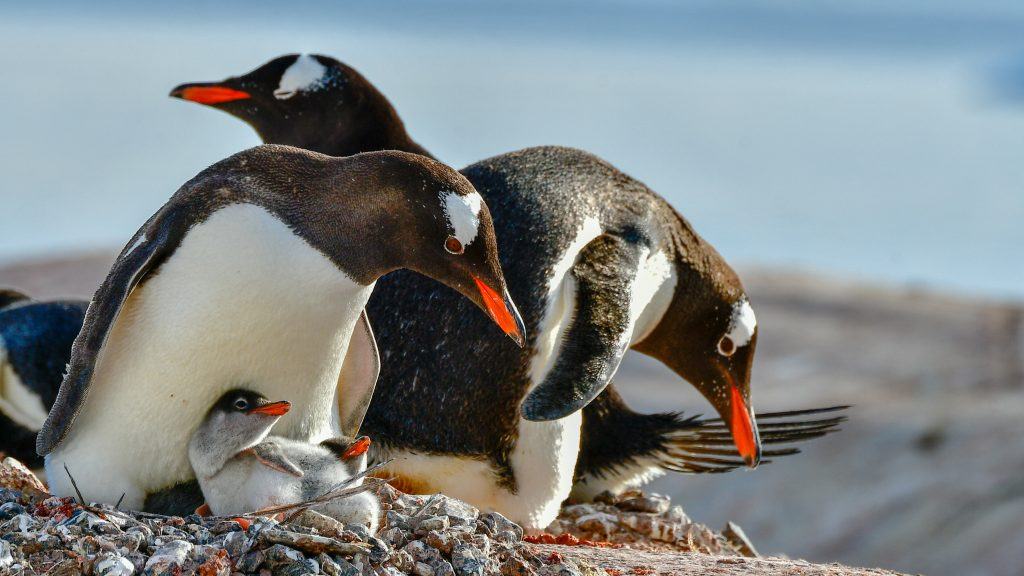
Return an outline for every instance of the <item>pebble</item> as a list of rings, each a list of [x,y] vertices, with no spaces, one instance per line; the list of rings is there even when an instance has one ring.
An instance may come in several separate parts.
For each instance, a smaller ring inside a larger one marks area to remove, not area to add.
[[[145,574],[154,576],[168,574],[173,574],[177,571],[179,572],[184,569],[193,547],[191,543],[181,540],[174,540],[162,546],[155,551],[146,563],[144,570]]]
[[[484,576],[488,561],[486,553],[470,545],[462,544],[455,547],[452,553],[452,558],[451,563],[456,575],[461,576]]]
[[[94,576],[131,576],[135,571],[135,566],[130,560],[117,554],[99,554],[96,558],[93,568]]]

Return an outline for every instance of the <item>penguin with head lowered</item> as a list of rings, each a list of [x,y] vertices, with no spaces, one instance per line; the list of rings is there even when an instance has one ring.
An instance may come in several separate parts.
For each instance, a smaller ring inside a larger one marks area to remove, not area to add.
[[[462,169],[491,208],[510,291],[520,305],[529,336],[523,351],[499,346],[492,341],[493,330],[448,292],[400,271],[382,279],[368,305],[385,363],[365,424],[379,458],[396,457],[388,470],[405,490],[443,492],[498,511],[533,529],[545,528],[575,485],[582,497],[599,488],[621,489],[665,470],[714,473],[745,465],[756,466],[763,456],[787,454],[796,450],[762,451],[761,442],[776,444],[818,436],[834,428],[839,419],[799,421],[806,413],[782,413],[763,417],[760,433],[750,403],[750,374],[758,333],[754,310],[738,277],[720,255],[674,209],[650,189],[591,154],[569,148],[541,147],[500,155]],[[249,73],[217,82],[179,85],[171,96],[212,106],[246,121],[267,141],[283,141],[336,156],[384,147],[426,153],[406,133],[402,122],[386,98],[354,69],[324,55],[284,55]],[[627,348],[656,357],[698,389],[714,405],[722,420],[700,422],[673,414],[642,415],[631,411],[609,384]]]
[[[35,453],[36,435],[45,421],[48,410],[56,398],[64,370],[70,358],[72,342],[80,330],[88,302],[73,300],[64,300],[39,302],[16,290],[0,288],[0,453],[13,457],[33,468],[42,466],[42,459]]]
[[[338,437],[315,444],[269,435],[272,427],[291,409],[288,401],[272,401],[251,390],[237,389],[226,392],[211,408],[189,441],[189,459],[207,504],[214,515],[234,515],[313,500],[336,489],[344,482],[365,470],[370,442],[366,436],[360,438]],[[381,506],[373,494],[362,492],[348,497],[318,503],[311,508],[347,524],[361,524],[376,532]],[[359,486],[363,479],[357,479],[350,486]]]
[[[403,267],[424,274],[473,301],[510,336],[521,343],[526,333],[506,290],[489,211],[471,184],[454,170],[420,155],[390,151],[338,158],[286,146],[264,145],[237,154],[209,167],[179,189],[164,206],[145,223],[120,254],[93,299],[72,350],[70,367],[38,439],[38,453],[45,455],[51,491],[61,496],[73,493],[72,476],[85,499],[114,503],[124,494],[125,507],[186,514],[202,504],[188,459],[188,440],[215,401],[227,390],[245,388],[269,397],[288,397],[293,409],[275,426],[276,435],[309,442],[357,434],[381,364],[364,308],[378,277]]]

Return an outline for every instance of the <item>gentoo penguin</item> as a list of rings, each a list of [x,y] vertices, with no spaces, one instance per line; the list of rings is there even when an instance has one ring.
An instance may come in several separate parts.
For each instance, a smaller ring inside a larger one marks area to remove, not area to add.
[[[396,456],[388,471],[406,490],[443,492],[501,512],[533,530],[546,527],[572,489],[575,477],[591,488],[603,482],[612,488],[638,483],[669,468],[699,472],[729,464],[756,466],[762,457],[790,452],[764,453],[750,402],[750,374],[758,332],[753,307],[736,273],[670,204],[641,183],[589,153],[562,147],[537,147],[493,157],[461,170],[483,195],[492,212],[511,293],[520,304],[529,335],[525,350],[503,349],[487,339],[488,328],[463,303],[411,274],[399,272],[382,279],[367,308],[375,323],[383,357],[390,360],[384,368],[364,428],[375,438],[375,457]],[[180,85],[170,94],[226,111],[250,124],[264,139],[287,138],[288,142],[329,154],[348,154],[383,146],[422,154],[383,95],[350,67],[323,55],[283,55],[250,73],[218,82]],[[723,418],[694,437],[694,422],[674,414],[639,415],[630,411],[609,384],[627,348],[656,357],[699,390]],[[764,441],[774,444],[820,435],[834,427],[838,419],[801,421],[776,416]],[[632,435],[634,431],[653,435],[615,457],[613,448],[596,446],[607,437]],[[724,438],[736,445],[727,455],[701,452],[700,438]],[[621,427],[627,422],[651,424],[633,429]],[[299,71],[309,71],[302,83],[293,82]],[[316,122],[292,122],[310,116]],[[358,114],[364,109],[386,113]]]
[[[15,457],[33,469],[42,466],[42,460],[35,452],[36,435],[46,419],[47,412],[56,398],[64,370],[70,358],[72,341],[80,330],[88,302],[74,300],[38,302],[15,290],[0,288],[0,453]]]
[[[278,506],[308,501],[328,493],[350,478],[366,469],[369,440],[366,436],[356,439],[341,437],[314,444],[268,435],[275,423],[291,409],[288,401],[272,402],[260,394],[250,390],[238,389],[225,393],[211,408],[189,442],[189,460],[210,510],[217,515],[237,515]],[[362,524],[375,533],[378,524],[380,504],[372,493],[364,492],[349,497],[318,504],[312,508],[347,524]],[[359,478],[352,486],[362,485]]]
[[[526,334],[505,286],[489,211],[466,178],[442,164],[419,155],[390,151],[337,158],[286,146],[264,145],[236,154],[209,167],[180,188],[128,242],[89,305],[82,331],[75,340],[68,372],[38,439],[38,452],[45,457],[51,491],[59,495],[73,494],[72,476],[85,499],[115,503],[123,494],[126,508],[186,514],[202,504],[187,456],[187,441],[215,400],[228,390],[244,386],[267,397],[289,397],[294,409],[278,423],[276,434],[312,443],[340,435],[356,436],[380,366],[372,332],[363,309],[379,276],[401,268],[414,270],[473,300],[508,335],[521,342]]]

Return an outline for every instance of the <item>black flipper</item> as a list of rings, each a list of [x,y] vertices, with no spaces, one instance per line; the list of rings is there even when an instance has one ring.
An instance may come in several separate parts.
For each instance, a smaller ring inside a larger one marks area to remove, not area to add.
[[[613,386],[609,386],[598,398],[584,409],[581,448],[575,472],[577,479],[602,478],[627,471],[632,467],[650,463],[653,459],[663,469],[686,473],[722,473],[746,466],[737,452],[726,424],[719,418],[701,420],[699,416],[685,417],[678,413],[639,414],[629,408]],[[846,417],[835,413],[845,410],[848,406],[835,406],[826,408],[757,414],[756,418],[763,445],[777,447],[763,450],[762,455],[767,458],[791,455],[801,452],[798,448],[785,445],[823,436],[836,431]]]
[[[527,397],[522,406],[523,418],[533,421],[544,421],[562,418],[584,407],[602,392],[615,374],[628,347],[633,327],[630,311],[631,291],[642,253],[642,245],[638,239],[606,234],[593,240],[582,249],[571,271],[577,284],[575,315],[563,339],[556,361],[547,376]]]
[[[189,206],[168,204],[151,218],[136,234],[116,260],[106,278],[96,292],[86,313],[84,324],[72,347],[70,363],[56,400],[37,439],[36,450],[41,457],[47,455],[66,437],[87,396],[97,360],[111,329],[128,297],[147,275],[155,271],[177,249],[194,219],[189,217]]]
[[[365,309],[353,331],[339,378],[337,390],[341,434],[353,438],[357,436],[363,420],[372,398],[375,386],[380,370],[380,359],[374,336]]]
[[[250,449],[251,452],[261,464],[280,472],[292,475],[300,478],[304,476],[303,471],[289,459],[280,446],[272,440],[266,440]]]

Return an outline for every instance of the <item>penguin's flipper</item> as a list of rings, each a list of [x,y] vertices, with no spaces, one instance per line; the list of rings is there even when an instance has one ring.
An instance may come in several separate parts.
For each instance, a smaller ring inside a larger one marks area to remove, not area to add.
[[[605,233],[594,239],[581,250],[571,271],[577,286],[573,321],[566,332],[554,364],[545,378],[527,397],[522,406],[523,418],[533,421],[544,421],[562,418],[584,407],[603,391],[614,375],[629,345],[635,319],[631,318],[630,302],[632,289],[644,247],[639,240]]]
[[[337,398],[341,433],[352,438],[357,436],[371,399],[380,370],[380,359],[373,332],[364,309],[353,332],[339,378],[337,389]]]
[[[295,476],[300,478],[304,476],[303,471],[290,460],[278,444],[272,441],[264,441],[250,449],[254,457],[262,464],[277,471]]]
[[[81,332],[75,338],[67,371],[55,401],[37,438],[36,450],[41,457],[50,453],[68,434],[85,400],[98,357],[123,306],[134,289],[151,273],[155,271],[177,248],[188,231],[191,220],[188,205],[182,206],[169,203],[145,223],[117,258],[106,278],[97,290],[87,310]]]

